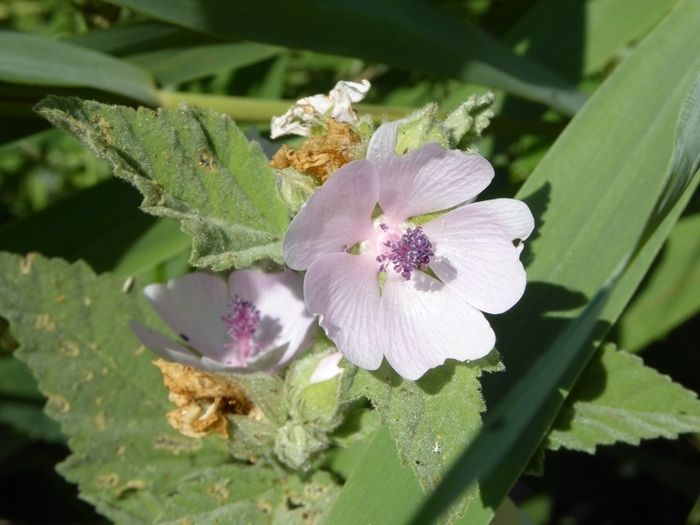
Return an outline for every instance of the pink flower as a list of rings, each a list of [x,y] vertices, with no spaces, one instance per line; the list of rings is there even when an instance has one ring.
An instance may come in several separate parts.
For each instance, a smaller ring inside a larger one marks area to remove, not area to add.
[[[252,372],[276,370],[309,345],[312,338],[313,317],[308,314],[302,298],[301,278],[290,270],[280,273],[265,273],[252,270],[231,272],[227,282],[217,276],[201,272],[188,274],[169,281],[166,285],[154,284],[147,286],[144,292],[158,314],[184,343],[177,342],[136,321],[132,321],[131,328],[143,344],[165,359],[212,371]]]
[[[348,360],[365,369],[376,370],[384,357],[402,377],[413,380],[450,358],[462,361],[478,359],[491,352],[496,338],[483,313],[502,313],[514,305],[524,293],[526,274],[518,257],[524,244],[513,241],[526,239],[535,227],[532,215],[525,203],[509,198],[472,203],[473,199],[488,186],[494,174],[490,163],[479,155],[447,150],[431,143],[402,156],[395,155],[398,121],[380,126],[370,141],[366,160],[353,161],[340,169],[312,197],[293,220],[284,239],[284,257],[290,268],[305,270],[304,295],[310,313],[320,316],[320,324]],[[443,210],[450,210],[419,227],[410,221],[412,217]],[[383,285],[378,276],[385,274]]]

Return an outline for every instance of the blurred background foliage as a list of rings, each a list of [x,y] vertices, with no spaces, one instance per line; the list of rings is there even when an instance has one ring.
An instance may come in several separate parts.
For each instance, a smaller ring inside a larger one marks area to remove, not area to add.
[[[160,281],[186,271],[189,244],[176,225],[157,220],[138,211],[139,196],[122,182],[110,179],[108,167],[65,133],[51,129],[30,110],[46,94],[67,94],[135,105],[172,106],[183,100],[210,106],[232,115],[247,132],[266,135],[270,116],[283,112],[291,100],[329,90],[337,80],[369,78],[373,85],[363,109],[397,116],[436,99],[444,110],[452,109],[473,93],[492,89],[497,95],[496,116],[479,148],[497,166],[497,183],[488,191],[492,195],[512,195],[538,163],[580,105],[678,2],[669,0],[435,0],[425,3],[410,1],[400,24],[410,28],[425,21],[426,32],[413,30],[416,42],[444,23],[447,42],[451,31],[468,35],[458,45],[484,47],[456,49],[454,59],[476,57],[479,64],[501,63],[508,76],[480,66],[460,68],[435,55],[446,43],[426,39],[425,60],[416,59],[417,67],[407,67],[398,47],[377,50],[375,29],[352,25],[366,15],[382,23],[380,6],[397,9],[397,2],[362,3],[341,34],[333,36],[333,28],[310,27],[312,45],[297,34],[307,29],[285,26],[285,13],[269,13],[271,27],[266,29],[261,9],[250,9],[250,28],[234,23],[225,10],[211,33],[170,23],[167,3],[122,1],[74,0],[0,0],[0,249],[23,253],[35,251],[72,260],[83,258],[96,270]],[[690,435],[673,442],[655,440],[636,447],[621,445],[600,448],[595,456],[563,451],[548,454],[543,476],[523,476],[510,495],[535,524],[675,523],[700,524],[700,435]],[[101,523],[103,519],[77,498],[77,490],[54,473],[54,465],[68,455],[63,436],[42,411],[44,401],[25,366],[10,357],[16,345],[4,325],[0,325],[0,520],[22,523]],[[692,390],[700,390],[698,327],[700,307],[700,198],[696,194],[614,333],[619,347],[642,354],[646,362]],[[539,77],[560,88],[559,95],[537,89]],[[300,21],[313,24],[313,6],[301,7]],[[150,9],[164,6],[163,16],[150,17]],[[394,26],[388,24],[386,40],[391,40]],[[328,2],[340,10],[348,3]],[[523,73],[531,65],[538,74]]]

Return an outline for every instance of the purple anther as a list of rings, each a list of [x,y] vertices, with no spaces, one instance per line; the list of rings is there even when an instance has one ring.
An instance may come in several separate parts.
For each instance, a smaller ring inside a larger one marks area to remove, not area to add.
[[[251,302],[241,299],[238,295],[234,295],[233,299],[228,305],[230,312],[221,318],[227,325],[226,332],[233,342],[225,345],[229,348],[233,343],[237,347],[241,358],[244,360],[251,356],[254,352],[253,340],[261,319],[261,313]]]
[[[377,261],[381,263],[379,271],[385,271],[387,264],[391,264],[394,270],[407,280],[410,279],[412,272],[417,269],[421,270],[425,269],[434,255],[431,242],[425,234],[422,228],[419,226],[414,229],[408,228],[397,242],[388,241],[384,244],[389,250],[377,257]]]

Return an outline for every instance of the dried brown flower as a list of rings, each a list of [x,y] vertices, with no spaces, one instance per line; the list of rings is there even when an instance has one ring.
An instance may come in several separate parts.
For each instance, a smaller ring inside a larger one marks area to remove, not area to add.
[[[322,183],[326,181],[329,175],[353,159],[353,151],[360,141],[360,137],[351,125],[329,118],[327,132],[320,136],[314,136],[305,141],[299,149],[295,150],[284,144],[275,154],[269,164],[276,169],[283,169],[290,166],[302,173],[312,175]]]
[[[169,398],[178,408],[167,413],[167,418],[171,426],[184,435],[200,439],[212,432],[216,432],[224,438],[228,438],[227,414],[237,414],[248,415],[255,409],[239,385],[229,378],[201,371],[189,366],[160,359],[153,362],[162,372],[164,385],[170,391]]]

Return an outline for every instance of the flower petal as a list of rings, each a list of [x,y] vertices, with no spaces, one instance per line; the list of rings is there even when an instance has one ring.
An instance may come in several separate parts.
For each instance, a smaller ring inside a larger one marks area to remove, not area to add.
[[[167,337],[158,331],[150,328],[137,321],[132,321],[128,324],[141,343],[153,351],[156,355],[169,361],[184,364],[195,367],[201,368],[200,358],[183,345]]]
[[[154,284],[147,286],[144,292],[162,319],[169,325],[171,329],[186,340],[188,344],[205,355],[213,357],[221,354],[223,346],[227,339],[225,327],[221,317],[227,313],[228,291],[226,282],[217,276],[202,272],[195,272],[170,280],[166,285]]]
[[[309,383],[312,384],[319,383],[333,378],[343,373],[343,368],[338,366],[342,355],[340,352],[335,352],[322,358],[319,362],[309,378]]]
[[[357,124],[357,117],[350,104],[359,102],[364,99],[371,86],[369,80],[363,79],[361,82],[339,81],[329,93],[328,95],[331,111],[331,117],[339,121],[353,124]]]
[[[447,209],[473,199],[488,186],[494,175],[493,169],[489,162],[480,155],[464,153],[456,150],[447,150],[436,144],[428,144],[405,155],[399,156],[395,152],[398,128],[407,121],[403,119],[384,124],[375,131],[368,146],[367,159],[375,165],[379,174],[380,190],[379,202],[385,214],[394,222],[403,222],[409,217]]]
[[[285,351],[280,356],[279,366],[293,357],[298,351],[304,349],[303,345],[311,342],[309,336],[314,319],[308,312],[303,298],[303,278],[292,270],[276,273],[265,273],[254,270],[240,270],[229,274],[229,286],[231,295],[236,294],[243,299],[251,302],[261,313],[260,335],[256,337],[258,344],[262,345],[264,352],[285,345]]]
[[[524,240],[528,238],[534,229],[534,218],[529,208],[525,202],[515,199],[503,198],[495,199],[477,202],[469,204],[470,214],[478,214],[480,221],[486,222],[491,221],[499,225],[508,236],[510,241],[517,239]]]
[[[429,266],[440,279],[459,294],[463,299],[476,308],[487,313],[501,313],[512,307],[523,295],[526,283],[526,275],[519,256],[523,245],[514,246],[512,240],[526,237],[531,233],[534,222],[527,206],[511,199],[500,199],[465,205],[423,225],[424,230],[433,245],[435,256]]]
[[[292,269],[303,270],[308,268],[317,256],[339,252],[368,237],[372,231],[372,221],[371,216],[376,204],[379,191],[377,175],[373,165],[365,160],[356,160],[342,167],[314,194],[292,221],[285,236],[283,250],[285,261]]]
[[[408,282],[397,275],[388,275],[381,298],[379,314],[384,353],[390,365],[403,377],[410,380],[417,380],[429,369],[439,365],[449,358],[461,361],[478,359],[491,352],[495,343],[495,335],[483,314],[468,304],[449,288],[435,279],[421,272],[415,272]]]
[[[306,274],[304,285],[304,294],[310,312],[321,316],[319,323],[347,359],[358,366],[372,370],[378,368],[382,360],[382,352],[377,340],[377,327],[376,322],[380,296],[377,278],[378,268],[377,262],[369,256],[353,255],[341,252],[318,257],[309,268]]]
[[[208,371],[218,372],[243,373],[251,373],[260,371],[269,372],[273,372],[279,367],[281,360],[287,349],[287,345],[280,346],[282,347],[269,349],[258,354],[247,361],[245,365],[237,364],[226,365],[219,361],[211,359],[205,356],[201,358],[201,363],[200,367]]]
[[[320,94],[302,98],[295,103],[284,115],[271,118],[271,138],[274,139],[281,136],[291,134],[303,136],[309,136],[313,127],[321,125],[328,116],[340,121],[355,125],[358,119],[352,108],[352,103],[362,101],[370,87],[369,81],[363,79],[360,83],[347,81],[339,81],[327,95]]]
[[[398,157],[395,150],[397,142],[397,138],[398,128],[408,120],[406,119],[400,119],[383,124],[375,130],[368,145],[366,159],[383,169],[392,164]]]
[[[402,222],[410,217],[447,209],[475,198],[491,181],[494,175],[493,169],[486,159],[476,154],[468,154],[454,150],[447,150],[436,144],[431,143],[400,157],[385,167],[377,166],[380,185],[379,203],[386,216],[396,222]]]

